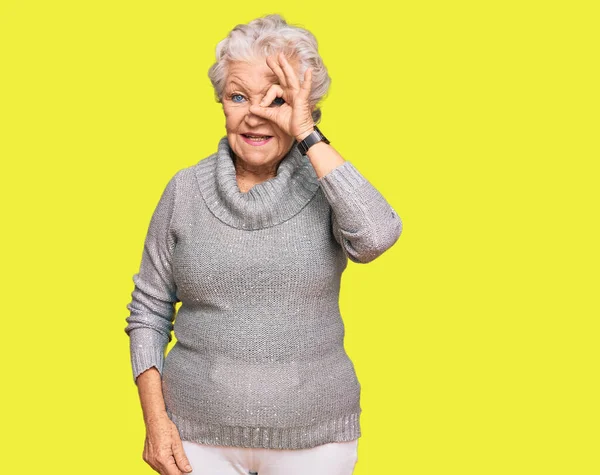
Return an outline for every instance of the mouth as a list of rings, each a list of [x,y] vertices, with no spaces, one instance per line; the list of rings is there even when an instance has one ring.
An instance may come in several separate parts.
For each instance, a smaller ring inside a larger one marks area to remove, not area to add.
[[[265,144],[269,142],[273,137],[274,136],[262,135],[241,134],[243,140],[247,143],[253,146],[260,146]]]

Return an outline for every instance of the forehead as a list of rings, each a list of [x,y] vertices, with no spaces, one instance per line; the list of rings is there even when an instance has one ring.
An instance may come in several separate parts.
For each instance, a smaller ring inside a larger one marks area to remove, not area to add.
[[[247,89],[261,91],[264,87],[275,83],[279,83],[279,79],[273,72],[266,62],[266,58],[257,58],[250,61],[233,61],[228,64],[226,83],[227,86],[238,85],[243,86]],[[296,71],[297,67],[296,61],[291,60],[290,63]]]

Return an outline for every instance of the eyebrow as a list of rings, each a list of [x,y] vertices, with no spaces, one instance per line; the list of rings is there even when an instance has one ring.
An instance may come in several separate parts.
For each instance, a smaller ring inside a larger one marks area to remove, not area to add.
[[[235,79],[231,81],[226,84],[226,89],[231,89],[231,85],[236,85],[247,91],[246,86],[241,78],[236,78],[240,81],[235,80]],[[274,84],[280,85],[278,79],[277,81],[268,85],[261,91],[260,90],[260,94],[263,94]],[[237,77],[235,76],[231,75],[233,76],[231,77]]]

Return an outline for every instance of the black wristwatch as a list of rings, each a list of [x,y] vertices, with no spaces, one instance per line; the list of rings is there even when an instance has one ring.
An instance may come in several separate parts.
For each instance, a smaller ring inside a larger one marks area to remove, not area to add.
[[[298,148],[304,156],[306,154],[310,147],[319,142],[322,141],[329,144],[330,142],[321,132],[315,124],[314,131],[297,144]]]

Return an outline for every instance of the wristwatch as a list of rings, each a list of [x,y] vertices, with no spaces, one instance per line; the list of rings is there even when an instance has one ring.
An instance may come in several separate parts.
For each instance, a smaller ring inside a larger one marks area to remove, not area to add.
[[[304,156],[306,154],[310,147],[319,142],[322,141],[329,144],[330,142],[321,132],[315,124],[314,131],[297,144],[298,148]]]

